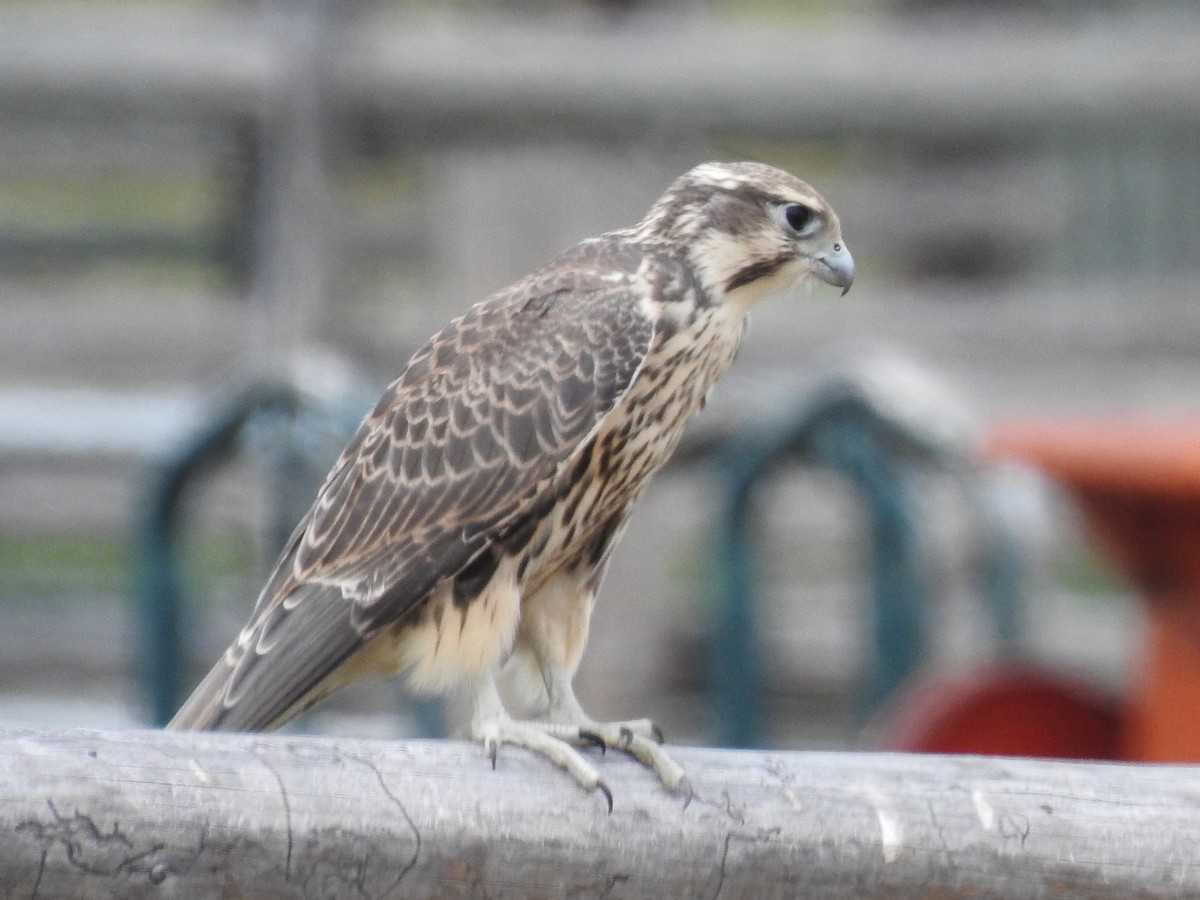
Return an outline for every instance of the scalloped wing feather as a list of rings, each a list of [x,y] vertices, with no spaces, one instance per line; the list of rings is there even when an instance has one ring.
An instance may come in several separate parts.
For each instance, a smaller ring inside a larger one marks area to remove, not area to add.
[[[306,519],[299,524],[259,598],[250,623],[172,721],[171,727],[246,730],[274,727],[336,688],[335,672],[380,630],[413,614],[440,582],[458,574],[490,544],[527,517],[543,513],[557,477],[633,383],[654,339],[654,324],[646,314],[633,274],[614,279],[612,260],[587,268],[569,256],[481,303],[437,334],[412,360],[361,425],[327,478]],[[584,244],[576,251],[594,255],[597,248]]]

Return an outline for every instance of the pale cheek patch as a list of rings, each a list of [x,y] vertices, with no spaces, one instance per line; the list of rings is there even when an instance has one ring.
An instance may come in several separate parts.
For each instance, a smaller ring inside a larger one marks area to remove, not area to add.
[[[736,298],[741,306],[747,310],[765,297],[784,292],[800,287],[812,288],[812,267],[799,260],[781,268],[776,272],[759,280],[738,292],[746,296]]]
[[[414,689],[422,691],[443,690],[499,665],[511,648],[520,616],[520,596],[515,577],[515,566],[510,559],[501,564],[483,592],[463,607],[453,602],[451,585],[446,584],[432,595],[419,622],[406,625],[394,638],[394,657],[397,668],[411,668],[410,681]]]
[[[702,283],[711,295],[720,295],[724,284],[748,263],[749,255],[745,246],[727,235],[714,233],[699,241],[691,254],[693,263]]]
[[[765,232],[755,236],[734,237],[716,232],[697,242],[691,254],[692,262],[702,283],[710,296],[719,297],[726,293],[727,287],[749,268],[792,255],[791,248],[779,242],[775,235]],[[731,290],[727,296],[744,311],[768,296],[786,289],[811,272],[801,258],[796,258],[771,271],[758,275],[746,283]]]

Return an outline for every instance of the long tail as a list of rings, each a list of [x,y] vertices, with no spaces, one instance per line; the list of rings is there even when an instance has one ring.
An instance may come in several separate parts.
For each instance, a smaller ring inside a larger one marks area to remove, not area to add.
[[[265,731],[279,726],[351,680],[353,668],[344,664],[365,644],[364,637],[352,624],[349,604],[330,586],[308,584],[300,589],[304,596],[291,598],[289,604],[276,604],[247,627],[232,646],[210,670],[166,727],[170,730],[236,731]]]

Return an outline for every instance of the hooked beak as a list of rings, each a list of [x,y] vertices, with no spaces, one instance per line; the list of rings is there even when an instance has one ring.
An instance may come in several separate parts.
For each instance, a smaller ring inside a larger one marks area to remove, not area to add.
[[[841,287],[843,296],[848,292],[854,280],[855,274],[855,266],[853,258],[845,244],[840,241],[833,244],[830,251],[817,254],[815,258],[819,264],[816,273],[819,278],[826,283],[837,287]]]

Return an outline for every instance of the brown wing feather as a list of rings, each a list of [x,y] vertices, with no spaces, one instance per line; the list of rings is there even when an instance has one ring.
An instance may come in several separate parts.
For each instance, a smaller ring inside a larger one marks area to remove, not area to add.
[[[257,602],[250,624],[172,721],[173,728],[254,730],[277,725],[322,695],[321,685],[380,629],[412,613],[440,580],[459,574],[493,541],[542,508],[557,474],[631,384],[652,342],[654,330],[631,288],[605,281],[567,256],[558,267],[547,267],[512,289],[483,302],[435,336],[410,362],[359,428],[328,477],[306,519],[300,523]]]

